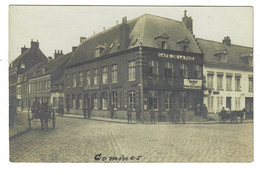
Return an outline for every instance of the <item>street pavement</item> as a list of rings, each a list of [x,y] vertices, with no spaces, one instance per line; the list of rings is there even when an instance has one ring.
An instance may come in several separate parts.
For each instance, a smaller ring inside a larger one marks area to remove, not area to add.
[[[128,124],[124,121],[116,122],[101,121],[94,118],[90,120],[75,116],[67,116],[65,117],[57,117],[56,128],[43,133],[40,128],[40,123],[32,123],[32,129],[16,137],[10,138],[10,161],[15,162],[93,162],[97,163],[110,162],[172,162],[249,162],[253,161],[253,122],[233,124],[228,123],[222,124],[215,122],[176,124],[163,123],[155,124]]]

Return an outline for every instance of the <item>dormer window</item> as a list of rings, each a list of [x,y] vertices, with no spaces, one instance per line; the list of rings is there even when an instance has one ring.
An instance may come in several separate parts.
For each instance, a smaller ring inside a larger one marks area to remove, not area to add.
[[[180,47],[181,51],[186,52],[188,52],[188,47],[190,42],[188,38],[186,36],[185,38],[177,41],[177,43]]]
[[[167,42],[166,41],[162,41],[161,44],[161,49],[167,49]]]
[[[21,69],[25,69],[25,63],[22,63],[21,65]]]
[[[215,51],[214,55],[217,61],[224,63],[228,62],[227,61],[227,51],[225,50],[221,50],[219,51]]]
[[[186,45],[185,44],[182,48],[183,53],[184,52],[187,52],[188,50],[188,46]]]
[[[248,64],[248,66],[253,67],[253,54],[251,53],[243,53],[240,55],[241,59],[245,62],[244,63]]]
[[[105,47],[102,45],[98,45],[96,48],[95,53],[95,57],[97,57],[101,56],[102,52],[103,52]]]

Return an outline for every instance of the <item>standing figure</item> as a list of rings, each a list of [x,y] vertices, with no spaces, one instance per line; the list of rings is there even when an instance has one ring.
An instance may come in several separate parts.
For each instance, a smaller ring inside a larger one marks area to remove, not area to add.
[[[156,123],[155,120],[155,112],[153,108],[153,106],[150,110],[151,123],[153,124],[154,123],[155,124]]]
[[[175,124],[178,124],[179,123],[180,115],[180,109],[177,105],[175,112]]]
[[[184,110],[184,108],[182,108],[181,113],[181,118],[184,125],[186,121],[186,114]]]
[[[132,110],[129,106],[127,110],[128,123],[131,123],[132,121]]]
[[[201,113],[201,105],[198,103],[196,106],[196,115],[200,115]]]
[[[140,119],[141,111],[139,105],[136,110],[136,119],[137,123],[140,123]]]
[[[115,118],[114,117],[114,106],[112,105],[110,105],[110,109],[111,119]]]
[[[84,119],[86,119],[86,115],[87,111],[86,107],[84,106],[82,110],[83,110]]]
[[[88,115],[88,119],[92,118],[91,117],[91,108],[90,105],[87,109]]]
[[[61,109],[61,117],[63,117],[64,113],[64,108],[62,104]]]
[[[206,119],[207,119],[208,110],[206,105],[204,103],[202,111],[203,113],[203,118]]]

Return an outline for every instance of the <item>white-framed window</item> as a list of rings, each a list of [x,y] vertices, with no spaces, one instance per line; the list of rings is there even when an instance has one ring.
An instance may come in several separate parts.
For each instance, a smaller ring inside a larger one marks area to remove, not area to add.
[[[235,97],[235,106],[236,110],[240,110],[240,99],[242,98],[238,97]]]
[[[214,96],[208,96],[208,111],[212,112],[213,111],[213,107],[214,103],[213,105],[214,101]]]
[[[128,64],[128,80],[130,81],[134,81],[135,79],[135,61],[129,61]]]
[[[96,93],[94,94],[93,103],[93,107],[94,109],[98,109],[98,94]]]
[[[130,91],[129,94],[129,99],[128,97],[129,101],[129,106],[131,109],[135,109],[135,91]]]
[[[240,81],[241,77],[240,76],[236,76],[235,79],[235,89],[236,91],[240,91],[241,90],[241,86]]]
[[[202,77],[202,66],[200,65],[195,65],[194,67],[195,69],[194,74],[195,72],[195,77],[199,79],[203,78]]]
[[[248,85],[249,92],[253,92],[253,77],[249,77],[248,81],[249,79],[249,87]]]
[[[165,91],[165,109],[171,109],[172,107],[173,98],[172,97],[172,92],[170,91]]]
[[[117,81],[118,77],[117,78],[118,75],[117,64],[115,64],[111,66],[111,83],[117,83],[118,79]]]
[[[102,93],[102,109],[103,109],[107,110],[108,106],[107,92],[103,92],[105,93]]]
[[[207,77],[207,86],[208,88],[213,89],[213,76],[215,75],[211,74],[208,74]]]
[[[218,90],[222,90],[223,88],[223,75],[217,75],[217,88]]]
[[[149,60],[148,63],[148,71],[150,75],[158,75],[158,61],[154,60]]]
[[[98,68],[95,68],[94,71],[94,85],[98,85],[99,83],[98,72]]]
[[[82,109],[82,95],[80,94],[78,94],[77,99],[77,107],[78,109]]]
[[[72,87],[76,87],[77,83],[76,78],[76,73],[73,73],[72,79],[73,85]]]
[[[113,108],[118,108],[118,93],[116,92],[112,92],[111,96],[112,94],[112,100],[111,100]]]
[[[184,63],[180,63],[180,76],[183,77],[188,78],[188,65]]]
[[[174,63],[172,62],[165,62],[165,76],[168,77],[173,77],[174,75]]]
[[[88,69],[86,72],[85,82],[85,86],[89,86],[91,84],[90,81],[90,71]]]
[[[102,68],[102,82],[103,84],[107,84],[108,82],[108,71],[107,66],[106,66]]]
[[[83,85],[83,72],[79,72],[79,87],[82,87]]]
[[[149,98],[149,109],[153,108],[154,109],[158,109],[158,92],[156,91],[151,91],[153,90],[149,91],[149,95],[148,100]]]
[[[219,97],[221,96],[217,97],[217,110],[219,113],[222,109],[223,105],[223,97]]]
[[[226,76],[226,89],[227,91],[231,91],[232,89],[232,76]]]

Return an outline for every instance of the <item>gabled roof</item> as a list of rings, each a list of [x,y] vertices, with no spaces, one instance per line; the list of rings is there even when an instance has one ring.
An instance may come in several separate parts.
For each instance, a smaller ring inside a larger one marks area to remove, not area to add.
[[[190,41],[189,46],[189,52],[198,53],[202,53],[196,44],[196,43],[190,32],[186,28],[182,22],[148,14],[146,14],[131,20],[127,22],[129,29],[129,40],[128,49],[138,47],[141,42],[143,46],[150,47],[158,48],[158,41],[155,40],[156,37],[168,37],[167,42],[167,48],[170,50],[181,51],[181,47],[176,42],[185,38]],[[78,48],[74,53],[67,65],[69,66],[80,63],[86,60],[91,59],[95,57],[95,50],[97,45],[106,45],[106,47],[102,53],[101,56],[120,51],[120,26],[123,24],[120,24],[113,27],[82,41]]]
[[[228,46],[220,42],[208,40],[197,38],[197,42],[198,42],[200,48],[201,48],[204,55],[204,62],[205,66],[210,65],[218,65],[224,68],[226,67],[230,68],[232,67],[235,69],[252,69],[252,67],[250,68],[248,64],[242,59],[241,55],[251,55],[251,57],[253,53],[253,49],[254,48],[237,45],[232,44]],[[215,56],[219,54],[223,54],[227,55],[227,62],[225,63],[218,61]]]

